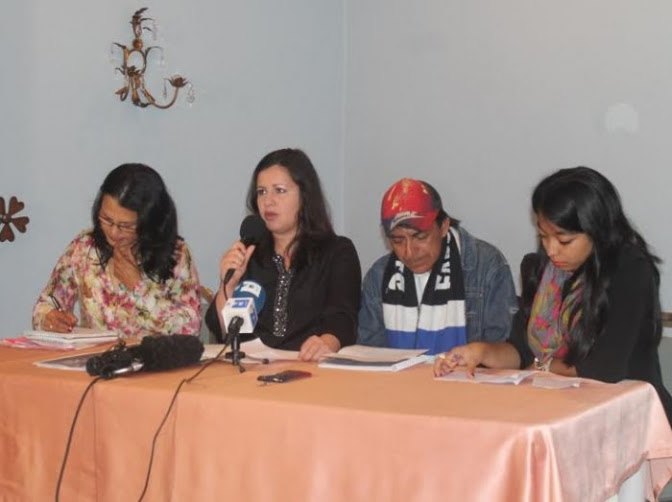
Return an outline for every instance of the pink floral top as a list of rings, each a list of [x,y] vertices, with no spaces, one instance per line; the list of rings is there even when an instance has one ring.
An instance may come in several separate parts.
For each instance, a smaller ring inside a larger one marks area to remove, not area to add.
[[[176,245],[176,264],[172,278],[163,283],[153,281],[143,273],[141,281],[131,291],[118,281],[112,279],[109,268],[101,269],[91,230],[79,234],[70,244],[55,266],[48,283],[42,292],[33,310],[32,324],[35,329],[39,329],[46,314],[55,307],[50,295],[55,296],[64,310],[74,311],[75,303],[80,302],[80,325],[100,330],[111,330],[122,336],[143,336],[149,334],[198,334],[200,330],[200,286],[197,271],[186,243],[179,239]]]

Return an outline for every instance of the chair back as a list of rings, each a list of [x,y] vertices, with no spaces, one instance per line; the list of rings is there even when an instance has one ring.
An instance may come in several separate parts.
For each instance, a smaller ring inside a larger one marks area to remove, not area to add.
[[[210,332],[205,322],[205,314],[214,297],[213,291],[209,288],[205,286],[201,285],[200,289],[202,322],[201,331],[199,337],[204,344],[216,343],[215,339]]]
[[[661,314],[662,324],[663,328],[672,328],[672,312],[662,312]]]
[[[208,305],[211,303],[214,297],[213,291],[209,288],[205,286],[201,285],[200,290],[201,299],[202,303],[206,303]]]

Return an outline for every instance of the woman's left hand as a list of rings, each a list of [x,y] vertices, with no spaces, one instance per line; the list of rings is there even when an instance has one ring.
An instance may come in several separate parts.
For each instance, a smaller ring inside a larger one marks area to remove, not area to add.
[[[340,348],[340,341],[333,334],[324,334],[319,336],[313,335],[304,341],[299,352],[299,359],[303,361],[316,361],[320,359],[320,357],[328,353],[336,353]]]

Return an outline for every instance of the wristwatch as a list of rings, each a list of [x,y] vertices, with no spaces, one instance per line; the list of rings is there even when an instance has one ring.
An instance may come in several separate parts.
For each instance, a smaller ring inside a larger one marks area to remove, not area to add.
[[[533,365],[534,369],[538,371],[548,372],[550,371],[550,367],[553,359],[554,358],[550,357],[544,361],[541,360],[535,357]]]

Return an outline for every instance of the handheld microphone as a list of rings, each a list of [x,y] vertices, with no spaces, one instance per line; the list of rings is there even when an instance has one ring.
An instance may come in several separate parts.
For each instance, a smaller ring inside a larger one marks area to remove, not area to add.
[[[87,373],[92,376],[100,376],[106,380],[124,374],[142,371],[148,372],[169,370],[192,365],[198,363],[204,350],[203,344],[196,336],[188,335],[158,335],[154,336],[144,336],[139,346],[126,347],[124,343],[120,343],[111,350],[100,355],[91,357],[86,364]]]
[[[253,333],[257,323],[259,314],[265,303],[266,294],[262,286],[257,282],[250,280],[245,280],[238,284],[234,290],[232,297],[228,299],[222,311],[222,316],[228,333],[236,330],[240,333]]]
[[[126,346],[125,342],[121,341],[111,349],[99,355],[90,357],[86,362],[86,370],[89,375],[94,376],[100,376],[105,379],[110,379],[122,374],[136,371],[143,366],[139,362],[135,360],[134,356]]]
[[[243,244],[247,247],[254,245],[258,245],[265,237],[268,231],[262,218],[258,215],[252,215],[245,217],[241,224],[240,231],[240,238]],[[235,269],[229,267],[222,280],[223,285],[226,286],[235,272]]]

